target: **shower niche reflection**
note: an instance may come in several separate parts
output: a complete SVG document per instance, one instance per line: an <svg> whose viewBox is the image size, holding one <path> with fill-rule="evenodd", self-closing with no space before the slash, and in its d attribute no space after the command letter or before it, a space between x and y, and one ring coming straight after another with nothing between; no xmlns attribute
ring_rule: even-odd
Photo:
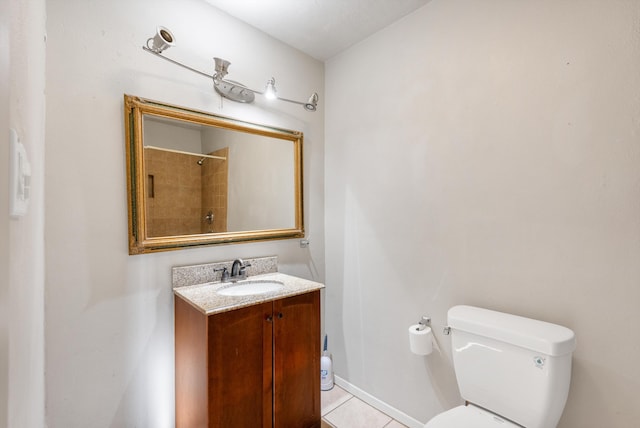
<svg viewBox="0 0 640 428"><path fill-rule="evenodd" d="M127 157L129 196L129 254L163 251L195 246L304 236L302 219L301 160L302 133L258 125L130 96L125 96L125 114L128 146Z"/></svg>

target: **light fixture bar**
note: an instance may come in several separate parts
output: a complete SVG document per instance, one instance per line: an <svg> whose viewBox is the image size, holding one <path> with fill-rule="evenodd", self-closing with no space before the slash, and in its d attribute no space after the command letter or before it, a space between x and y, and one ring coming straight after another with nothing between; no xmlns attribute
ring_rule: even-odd
<svg viewBox="0 0 640 428"><path fill-rule="evenodd" d="M142 49L148 52L169 62L182 67L196 73L201 75L210 79L214 79L214 76L200 71L191 67L174 60L171 59L146 47L147 46L143 46Z"/></svg>
<svg viewBox="0 0 640 428"><path fill-rule="evenodd" d="M306 110L311 111L315 111L315 108L316 104L302 102L288 99L279 97L278 96L278 100L287 102L303 106ZM312 109L308 107L306 107L311 105L312 105L315 107Z"/></svg>
<svg viewBox="0 0 640 428"><path fill-rule="evenodd" d="M147 40L147 46L142 47L143 50L174 64L212 80L214 87L219 94L224 97L237 102L253 102L253 94L259 94L268 98L274 98L283 101L303 106L305 110L313 112L317 110L318 94L314 92L306 103L278 97L275 88L275 79L271 78L268 82L266 91L258 91L247 87L240 83L223 79L227 74L227 69L230 64L228 61L218 58L214 58L216 65L216 72L213 74L208 74L177 61L162 55L163 51L175 45L175 39L170 31L164 27L158 27L155 36Z"/></svg>

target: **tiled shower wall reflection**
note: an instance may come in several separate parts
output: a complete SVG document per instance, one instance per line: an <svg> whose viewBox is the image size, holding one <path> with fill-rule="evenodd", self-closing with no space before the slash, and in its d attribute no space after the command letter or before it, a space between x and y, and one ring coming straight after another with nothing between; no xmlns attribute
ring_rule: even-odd
<svg viewBox="0 0 640 428"><path fill-rule="evenodd" d="M151 237L205 233L211 230L218 232L226 230L227 192L227 160L207 158L199 166L196 156L151 149L145 149L145 157L147 217L147 235ZM213 211L211 225L206 217L209 211ZM222 149L212 153L216 155L229 149Z"/></svg>
<svg viewBox="0 0 640 428"><path fill-rule="evenodd" d="M219 159L208 158L204 160L202 167L202 206L201 217L206 220L202 223L201 233L219 232L223 232L227 231L227 211L228 189L228 161ZM227 159L229 155L229 147L210 152L209 154ZM212 218L210 222L208 217L211 212Z"/></svg>

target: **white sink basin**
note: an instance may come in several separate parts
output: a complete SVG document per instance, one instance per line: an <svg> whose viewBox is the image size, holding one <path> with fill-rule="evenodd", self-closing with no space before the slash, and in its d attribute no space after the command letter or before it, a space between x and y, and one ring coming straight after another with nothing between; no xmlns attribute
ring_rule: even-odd
<svg viewBox="0 0 640 428"><path fill-rule="evenodd" d="M285 285L282 282L273 280L248 280L229 285L217 291L218 294L226 296L243 296L261 294L272 292L280 289Z"/></svg>

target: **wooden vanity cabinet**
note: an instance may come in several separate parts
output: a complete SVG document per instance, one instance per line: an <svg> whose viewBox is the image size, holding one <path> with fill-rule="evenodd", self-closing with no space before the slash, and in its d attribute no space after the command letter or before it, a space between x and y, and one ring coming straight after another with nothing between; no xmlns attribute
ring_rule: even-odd
<svg viewBox="0 0 640 428"><path fill-rule="evenodd" d="M198 428L202 427L219 428L303 428L320 427L320 305L319 290L303 294L207 316L178 296L175 302L176 428Z"/></svg>

